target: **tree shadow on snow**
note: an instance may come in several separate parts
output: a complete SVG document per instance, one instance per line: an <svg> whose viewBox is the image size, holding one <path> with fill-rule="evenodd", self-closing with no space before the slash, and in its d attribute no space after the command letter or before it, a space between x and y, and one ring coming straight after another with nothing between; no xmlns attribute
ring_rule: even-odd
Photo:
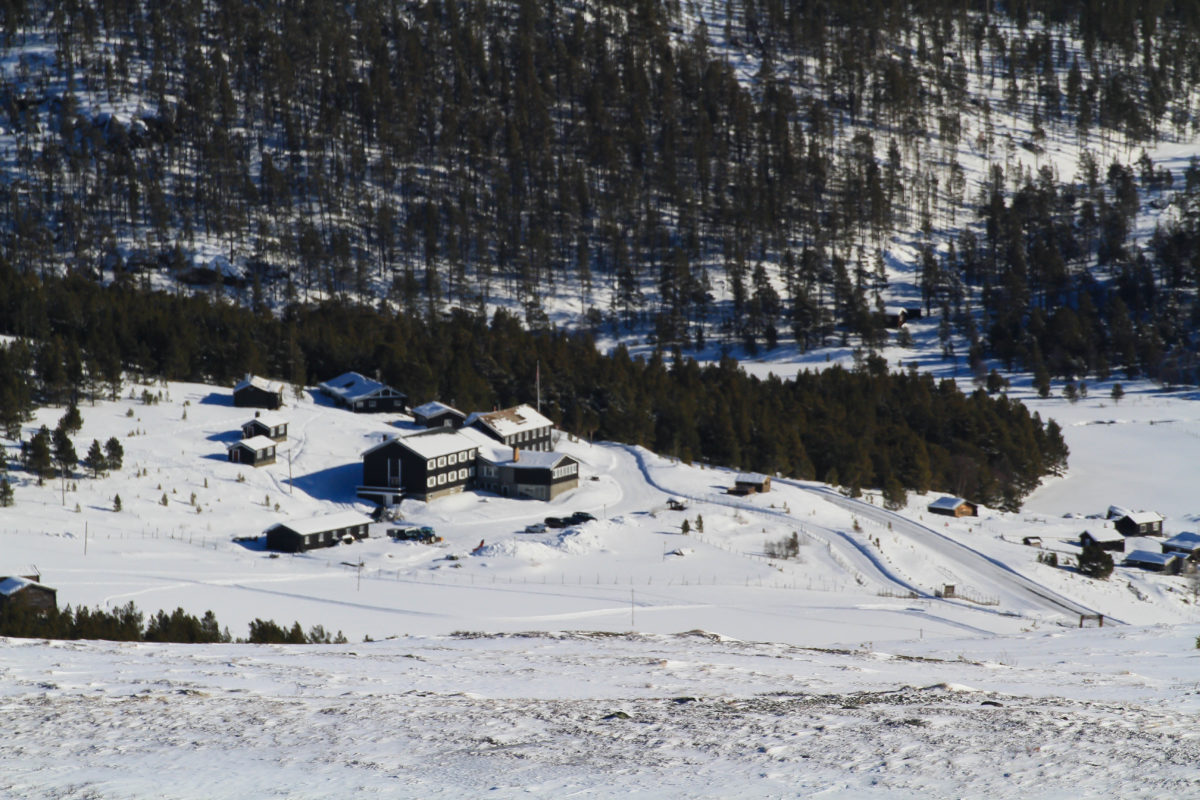
<svg viewBox="0 0 1200 800"><path fill-rule="evenodd" d="M293 478L291 484L296 488L317 499L345 503L353 503L359 501L354 492L362 477L362 465L358 462L340 465Z"/></svg>
<svg viewBox="0 0 1200 800"><path fill-rule="evenodd" d="M205 436L206 440L215 442L219 442L227 444L231 444L242 439L242 433L240 429L237 430L223 431Z"/></svg>

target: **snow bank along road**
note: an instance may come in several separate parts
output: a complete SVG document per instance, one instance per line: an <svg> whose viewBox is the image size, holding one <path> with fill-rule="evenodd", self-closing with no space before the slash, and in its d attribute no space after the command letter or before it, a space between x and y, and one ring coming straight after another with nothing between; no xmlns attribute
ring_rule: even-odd
<svg viewBox="0 0 1200 800"><path fill-rule="evenodd" d="M885 527L890 524L892 531L909 537L954 565L955 569L974 590L1006 599L1006 606L1011 607L1013 600L1017 607L1049 612L1075 619L1081 615L1095 612L1014 571L1008 567L919 523L871 504L845 497L830 489L817 489L799 482L782 480L781 483L801 489ZM830 541L841 540L846 546L837 549L850 566L881 586L930 598L929 592L915 585L882 562L871 550L842 531L820 528L806 522L804 528L820 530ZM633 446L621 446L634 457L645 482L667 493L679 495L698 502L718 502L709 496L701 496L674 490L655 479L640 449ZM721 504L739 508L751 513L790 517L786 512L759 508L749 504L723 500Z"/></svg>
<svg viewBox="0 0 1200 800"><path fill-rule="evenodd" d="M1010 596L1022 597L1033 606L1075 617L1097 613L1063 596L991 558L926 526L900 515L859 500L845 497L830 489L817 488L790 481L782 481L822 497L827 501L852 511L858 515L890 528L894 532L907 536L952 562L975 582L976 588Z"/></svg>

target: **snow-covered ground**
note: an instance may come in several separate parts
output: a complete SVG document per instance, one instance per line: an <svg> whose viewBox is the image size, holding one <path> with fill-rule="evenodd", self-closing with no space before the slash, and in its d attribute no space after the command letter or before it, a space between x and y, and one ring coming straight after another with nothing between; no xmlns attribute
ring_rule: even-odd
<svg viewBox="0 0 1200 800"><path fill-rule="evenodd" d="M1026 399L1061 422L1072 453L1069 475L1046 482L1018 515L985 510L977 520L933 517L916 494L899 514L883 510L876 495L852 501L819 484L777 480L768 495L727 496L733 473L664 459L639 448L559 438L558 446L582 462L582 485L550 504L473 494L401 506L407 524L433 525L446 541L439 546L392 542L378 523L366 542L274 558L253 538L274 521L353 508L362 450L409 423L392 415L353 415L307 392L286 395L290 437L275 464L257 468L228 463L224 449L254 412L233 407L226 388L173 384L125 387L123 400L85 405L76 450L117 435L125 449L125 469L112 476L33 485L26 473L13 471L17 504L0 512L0 575L39 571L64 604L214 613L236 638L255 617L343 631L353 644L322 646L183 646L7 641L0 650L0 700L7 710L11 756L0 760L0 795L26 797L314 797L391 792L396 795L791 796L1154 796L1195 793L1196 640L1200 619L1188 579L1122 568L1102 583L1036 560L1048 549L1067 562L1078 552L1078 536L1111 504L1161 511L1169 534L1195 528L1189 463L1199 425L1193 396L1130 383L1119 405L1101 385L1079 402ZM577 510L591 511L599 521L563 531L523 534L527 523ZM801 543L796 560L768 559L765 546L795 534ZM1104 613L1107 627L1078 629L1080 613ZM53 428L62 409L43 409L37 421ZM1020 544L1031 533L1044 539L1042 550Z"/></svg>

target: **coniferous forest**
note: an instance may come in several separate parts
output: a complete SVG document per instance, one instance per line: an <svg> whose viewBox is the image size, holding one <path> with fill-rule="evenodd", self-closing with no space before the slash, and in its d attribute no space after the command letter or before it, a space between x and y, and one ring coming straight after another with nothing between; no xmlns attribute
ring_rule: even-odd
<svg viewBox="0 0 1200 800"><path fill-rule="evenodd" d="M0 256L6 268L6 331L31 338L3 358L40 376L37 385L7 385L11 408L65 396L65 386L118 380L122 368L175 377L225 379L250 368L300 382L354 368L383 374L415 396L436 395L466 405L524 399L532 362L541 357L555 415L570 431L637 442L688 458L877 487L895 473L908 488L931 485L1011 504L1064 458L1056 432L1033 421L1004 426L1006 400L957 397L924 376L888 375L871 353L890 337L879 311L897 297L942 320L946 356L960 356L981 380L992 367L1033 372L1038 382L1120 374L1177 382L1198 379L1196 286L1200 278L1200 162L1165 164L1150 156L1159 145L1190 142L1200 128L1200 12L1189 2L861 0L360 1L280 3L9 0L0 6L0 44L12 66L0 71ZM863 368L775 385L738 376L730 364L690 365L686 354L713 342L744 348L862 346ZM932 432L904 402L954 403L993 420ZM641 364L617 351L599 360L589 335L650 338L661 353ZM837 427L838 413L874 409L851 447L813 433ZM882 429L902 419L924 448ZM169 320L190 334L145 338Z"/></svg>

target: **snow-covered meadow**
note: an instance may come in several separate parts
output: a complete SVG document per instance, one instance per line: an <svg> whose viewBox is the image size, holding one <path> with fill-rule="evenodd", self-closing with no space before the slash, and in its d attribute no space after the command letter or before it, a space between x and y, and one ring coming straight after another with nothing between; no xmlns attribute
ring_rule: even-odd
<svg viewBox="0 0 1200 800"><path fill-rule="evenodd" d="M116 475L37 485L14 471L17 504L0 514L0 575L39 571L63 604L213 612L236 638L255 617L343 631L352 644L319 646L153 645L7 640L0 652L0 696L8 712L10 756L0 760L0 794L24 797L321 797L336 793L458 797L478 795L707 796L1154 796L1195 793L1196 638L1200 622L1188 579L1121 568L1103 583L1037 561L1049 549L1068 562L1078 551L1078 534L1112 503L1163 512L1168 534L1195 528L1188 463L1200 425L1192 396L1132 383L1118 405L1101 386L1079 401L1024 399L1064 425L1072 470L1035 491L1023 512L957 520L930 516L920 495L897 515L882 509L877 496L852 501L821 485L777 480L769 494L739 498L725 494L732 472L674 462L637 448L560 438L557 445L582 461L582 485L550 504L471 494L401 507L408 524L433 525L446 541L437 546L390 541L378 523L366 542L274 558L251 538L276 521L352 508L362 450L408 423L400 417L350 414L307 392L286 396L291 436L275 464L257 468L227 462L224 449L254 412L233 407L226 387L170 384L126 387L122 400L85 405L77 449L115 434L125 447L125 468ZM579 509L600 518L577 528L526 535L525 524ZM766 545L797 533L797 559L768 559ZM1079 629L1080 613L1104 613L1107 627ZM37 421L53 427L62 409L43 409ZM1031 533L1043 537L1043 550L1020 544ZM939 598L946 584L956 585L957 599Z"/></svg>

